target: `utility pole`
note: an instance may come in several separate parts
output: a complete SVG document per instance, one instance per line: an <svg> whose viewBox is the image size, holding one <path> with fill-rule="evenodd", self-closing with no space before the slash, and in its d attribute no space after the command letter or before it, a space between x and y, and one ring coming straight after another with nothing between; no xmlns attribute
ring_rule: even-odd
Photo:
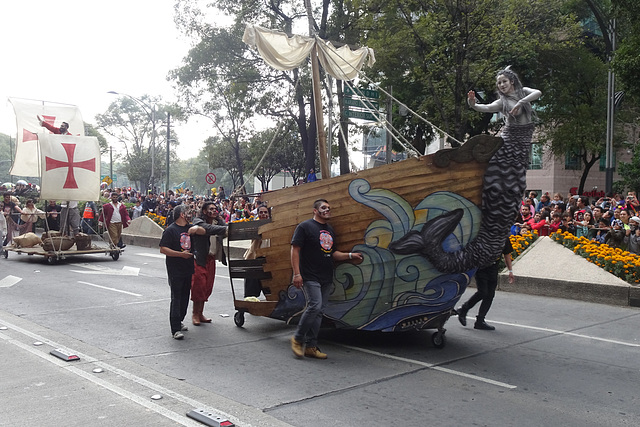
<svg viewBox="0 0 640 427"><path fill-rule="evenodd" d="M171 142L170 135L170 112L167 112L167 119L166 154L166 173L165 196L166 199L170 186L170 167L169 163L170 159L170 140Z"/></svg>
<svg viewBox="0 0 640 427"><path fill-rule="evenodd" d="M611 65L616 46L616 21L615 18L610 21L609 30L609 35L611 46L608 59L609 63L608 78L607 109L606 150L605 189L606 194L612 193L613 187L614 158L613 141L615 118L615 75Z"/></svg>
<svg viewBox="0 0 640 427"><path fill-rule="evenodd" d="M109 176L113 181L113 149L111 145L110 148L110 168Z"/></svg>

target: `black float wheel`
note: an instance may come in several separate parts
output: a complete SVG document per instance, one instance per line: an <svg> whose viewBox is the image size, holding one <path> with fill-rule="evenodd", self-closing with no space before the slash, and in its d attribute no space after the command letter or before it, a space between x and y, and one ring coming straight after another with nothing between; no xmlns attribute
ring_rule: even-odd
<svg viewBox="0 0 640 427"><path fill-rule="evenodd" d="M431 337L432 343L436 348L441 349L445 347L446 343L446 337L444 333L439 331L434 333L433 333Z"/></svg>
<svg viewBox="0 0 640 427"><path fill-rule="evenodd" d="M244 312L240 311L237 311L234 315L234 320L235 324L237 327L241 327L244 325L245 321L245 319Z"/></svg>

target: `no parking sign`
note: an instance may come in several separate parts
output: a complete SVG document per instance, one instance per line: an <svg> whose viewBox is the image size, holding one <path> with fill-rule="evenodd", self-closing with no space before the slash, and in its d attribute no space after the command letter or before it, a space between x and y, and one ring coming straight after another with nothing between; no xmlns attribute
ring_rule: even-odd
<svg viewBox="0 0 640 427"><path fill-rule="evenodd" d="M215 183L217 178L216 179L216 175L213 173L207 173L206 176L206 180L207 184L211 184L210 185Z"/></svg>

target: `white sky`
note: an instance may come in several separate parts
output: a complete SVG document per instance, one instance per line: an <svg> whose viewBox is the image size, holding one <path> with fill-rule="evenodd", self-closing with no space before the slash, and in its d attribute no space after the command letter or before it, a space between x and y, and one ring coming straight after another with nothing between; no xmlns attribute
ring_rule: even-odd
<svg viewBox="0 0 640 427"><path fill-rule="evenodd" d="M111 0L107 1L77 0L3 0L0 10L0 55L2 62L0 69L0 132L16 137L15 115L7 98L11 97L41 100L78 105L86 122L95 124L95 115L104 112L117 97L106 92L113 91L139 97L145 94L160 96L167 102L175 100L174 91L166 78L169 71L179 66L189 47L188 41L178 32L173 21L173 0ZM184 159L195 157L212 130L207 120L202 118L174 128L181 141L179 156Z"/></svg>

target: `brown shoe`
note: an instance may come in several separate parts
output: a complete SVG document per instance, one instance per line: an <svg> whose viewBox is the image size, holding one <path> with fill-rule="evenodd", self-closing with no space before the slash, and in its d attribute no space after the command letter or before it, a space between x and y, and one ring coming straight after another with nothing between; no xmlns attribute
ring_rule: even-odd
<svg viewBox="0 0 640 427"><path fill-rule="evenodd" d="M327 359L328 355L322 352L321 352L319 348L317 347L308 347L305 349L304 356L307 357L321 359Z"/></svg>
<svg viewBox="0 0 640 427"><path fill-rule="evenodd" d="M302 343L298 342L294 337L291 337L291 347L293 352L295 356L299 358L303 357L304 351L303 353L303 348Z"/></svg>
<svg viewBox="0 0 640 427"><path fill-rule="evenodd" d="M192 321L193 325L198 326L200 326L200 318L198 314L193 314L192 319Z"/></svg>

